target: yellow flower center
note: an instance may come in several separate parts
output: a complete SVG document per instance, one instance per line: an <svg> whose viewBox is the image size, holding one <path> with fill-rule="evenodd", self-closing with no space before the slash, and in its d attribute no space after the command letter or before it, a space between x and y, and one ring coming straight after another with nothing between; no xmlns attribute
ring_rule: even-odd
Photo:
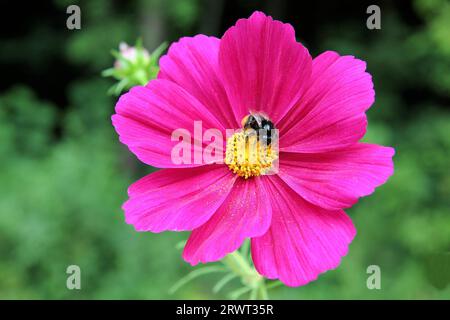
<svg viewBox="0 0 450 320"><path fill-rule="evenodd" d="M226 147L225 162L231 171L241 177L247 179L250 177L255 177L269 173L274 163L278 158L278 154L271 145L261 141L254 130L252 134L245 130L242 130L235 133L227 139Z"/></svg>

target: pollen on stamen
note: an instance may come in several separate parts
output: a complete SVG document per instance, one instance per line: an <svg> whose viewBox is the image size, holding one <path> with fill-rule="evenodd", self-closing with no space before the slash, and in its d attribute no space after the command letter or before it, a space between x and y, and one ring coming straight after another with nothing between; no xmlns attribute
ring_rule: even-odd
<svg viewBox="0 0 450 320"><path fill-rule="evenodd" d="M225 161L231 171L241 177L247 179L251 177L255 177L266 174L271 170L274 162L278 159L278 155L272 148L270 144L268 145L259 140L256 135L249 135L243 130L235 133L227 139Z"/></svg>

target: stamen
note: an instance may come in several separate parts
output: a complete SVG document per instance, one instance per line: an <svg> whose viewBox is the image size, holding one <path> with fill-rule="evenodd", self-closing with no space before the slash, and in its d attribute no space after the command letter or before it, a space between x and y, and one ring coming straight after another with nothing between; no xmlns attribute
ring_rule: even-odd
<svg viewBox="0 0 450 320"><path fill-rule="evenodd" d="M272 146L259 140L257 134L250 134L244 130L242 130L237 132L227 139L225 162L233 173L246 179L266 174L271 170L274 161L278 159L278 154L272 150Z"/></svg>

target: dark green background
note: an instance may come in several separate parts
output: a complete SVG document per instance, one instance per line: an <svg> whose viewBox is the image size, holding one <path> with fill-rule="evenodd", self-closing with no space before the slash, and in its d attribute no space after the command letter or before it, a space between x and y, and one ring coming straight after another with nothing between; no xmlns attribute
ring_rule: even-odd
<svg viewBox="0 0 450 320"><path fill-rule="evenodd" d="M132 43L141 35L150 51L163 41L174 41L180 37L203 33L219 36L240 17L248 17L256 8L294 25L299 40L307 46L313 56L327 49L354 55L368 62L368 70L373 76L377 100L369 112L369 128L366 141L396 147L395 175L371 196L363 199L348 212L356 224L358 234L341 266L304 287L294 288L279 287L270 291L271 298L306 299L324 298L413 299L450 298L449 270L450 228L450 174L449 170L450 126L450 2L443 0L391 1L372 2L381 6L382 30L366 29L367 3L352 1L294 1L190 1L186 0L146 1L67 1L41 2L38 8L30 8L18 1L2 6L0 63L2 72L0 95L0 298L64 299L83 298L226 298L228 292L241 286L236 279L219 295L212 294L211 287L219 279L211 274L198 279L172 295L167 294L169 287L193 268L182 260L176 244L187 237L186 233L138 233L125 223L120 206L125 199L128 184L153 170L143 165L119 143L110 121L116 98L105 94L113 82L100 76L100 71L113 65L110 49L117 48L120 41ZM66 30L66 6L78 3L82 12L82 30ZM80 265L82 272L82 291L66 289L66 267L72 264ZM366 268L371 264L380 265L382 274L382 290L368 290Z"/></svg>

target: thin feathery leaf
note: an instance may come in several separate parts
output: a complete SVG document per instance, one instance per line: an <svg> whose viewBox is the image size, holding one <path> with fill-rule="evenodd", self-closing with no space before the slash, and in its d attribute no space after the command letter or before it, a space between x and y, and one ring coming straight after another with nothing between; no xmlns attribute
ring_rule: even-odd
<svg viewBox="0 0 450 320"><path fill-rule="evenodd" d="M202 275L215 272L224 272L228 271L224 268L219 266L213 266L209 267L204 267L193 271L189 273L185 276L176 282L169 290L169 294L173 294L183 286L185 285L194 279Z"/></svg>
<svg viewBox="0 0 450 320"><path fill-rule="evenodd" d="M183 249L187 241L185 240L178 242L175 246L176 249L179 250Z"/></svg>
<svg viewBox="0 0 450 320"><path fill-rule="evenodd" d="M237 275L232 273L229 273L217 282L213 289L212 288L213 293L217 293L228 283L235 278L237 278Z"/></svg>
<svg viewBox="0 0 450 320"><path fill-rule="evenodd" d="M234 291L229 294L230 298L230 299L235 300L241 296L242 295L253 289L249 287L243 287Z"/></svg>
<svg viewBox="0 0 450 320"><path fill-rule="evenodd" d="M162 54L167 48L168 46L167 42L164 42L156 48L150 55L150 56L152 63L157 61Z"/></svg>
<svg viewBox="0 0 450 320"><path fill-rule="evenodd" d="M274 281L270 283L265 287L268 289L272 289L277 287L283 285L283 283L279 281Z"/></svg>

